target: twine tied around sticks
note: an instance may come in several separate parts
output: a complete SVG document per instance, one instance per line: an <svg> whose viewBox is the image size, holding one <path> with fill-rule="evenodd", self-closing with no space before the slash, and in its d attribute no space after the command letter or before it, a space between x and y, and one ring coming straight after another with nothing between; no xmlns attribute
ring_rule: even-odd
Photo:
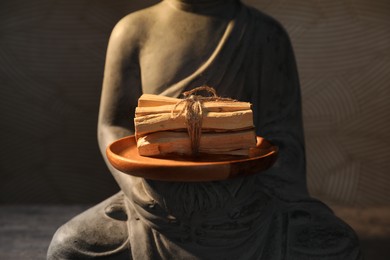
<svg viewBox="0 0 390 260"><path fill-rule="evenodd" d="M201 86L182 93L185 98L177 102L171 111L171 118L175 119L184 114L188 134L190 139L191 149L192 155L197 155L199 152L200 142L202 131L203 108L202 103L208 101L236 102L236 100L229 98L223 98L218 96L215 89L211 87L207 86ZM200 91L205 91L213 95L207 97L193 94ZM183 108L179 112L175 113L176 107L184 103Z"/></svg>

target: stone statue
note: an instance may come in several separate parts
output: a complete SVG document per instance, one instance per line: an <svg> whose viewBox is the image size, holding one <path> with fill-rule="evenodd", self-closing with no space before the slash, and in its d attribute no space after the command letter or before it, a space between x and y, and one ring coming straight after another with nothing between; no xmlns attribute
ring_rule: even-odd
<svg viewBox="0 0 390 260"><path fill-rule="evenodd" d="M215 88L219 95L253 103L256 132L278 146L280 151L276 164L266 172L243 178L216 182L194 183L166 182L148 180L131 176L116 170L107 163L121 189L119 193L79 215L61 227L55 234L48 251L48 259L272 259L357 259L361 258L357 237L351 228L334 216L331 210L320 202L309 197L306 186L304 141L301 114L300 88L295 61L289 38L280 24L268 16L235 0L165 0L154 6L131 14L122 19L113 30L108 47L98 126L98 138L102 154L110 143L122 137L133 134L134 126L132 120L138 97L143 93L149 93L177 97L184 91L206 84Z"/></svg>

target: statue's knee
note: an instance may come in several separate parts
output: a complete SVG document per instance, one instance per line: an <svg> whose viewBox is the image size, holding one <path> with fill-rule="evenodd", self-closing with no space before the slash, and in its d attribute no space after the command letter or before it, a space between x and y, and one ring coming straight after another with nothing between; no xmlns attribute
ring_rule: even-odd
<svg viewBox="0 0 390 260"><path fill-rule="evenodd" d="M48 250L47 259L94 259L98 258L109 259L117 259L113 256L120 254L128 249L128 240L127 217L126 211L122 202L123 200L118 194L110 198L80 214L59 228L54 235Z"/></svg>
<svg viewBox="0 0 390 260"><path fill-rule="evenodd" d="M75 250L72 246L72 240L71 234L67 231L68 229L65 224L59 228L58 228L53 237L48 249L47 255L47 259L49 260L60 259L71 259L72 257L72 252Z"/></svg>
<svg viewBox="0 0 390 260"><path fill-rule="evenodd" d="M106 218L99 221L91 221L92 225L83 224L72 221L65 224L58 229L54 235L48 249L47 256L47 260L62 259L115 259L119 255L128 254L128 238L127 225L125 221L111 220ZM126 258L118 258L121 259L128 259Z"/></svg>
<svg viewBox="0 0 390 260"><path fill-rule="evenodd" d="M324 257L328 259L358 259L360 254L358 238L353 230L345 223L330 212L326 210L317 210L314 208L310 210L296 210L290 213L290 218L291 223L289 230L289 244L294 253L298 255L303 259L302 256L307 256L314 259L323 259L320 257Z"/></svg>

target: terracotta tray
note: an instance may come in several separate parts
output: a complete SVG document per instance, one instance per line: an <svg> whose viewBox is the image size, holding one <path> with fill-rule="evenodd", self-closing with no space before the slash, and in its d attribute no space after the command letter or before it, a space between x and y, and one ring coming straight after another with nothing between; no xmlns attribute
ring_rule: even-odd
<svg viewBox="0 0 390 260"><path fill-rule="evenodd" d="M267 141L261 137L257 137L257 146L254 150L251 157L227 155L217 155L201 154L197 157L174 155L162 158L139 156L134 136L129 136L118 140L109 145L106 151L108 159L113 166L120 171L134 176L157 180L168 181L195 182L221 180L249 175L259 173L271 167L277 158L278 148L272 145Z"/></svg>

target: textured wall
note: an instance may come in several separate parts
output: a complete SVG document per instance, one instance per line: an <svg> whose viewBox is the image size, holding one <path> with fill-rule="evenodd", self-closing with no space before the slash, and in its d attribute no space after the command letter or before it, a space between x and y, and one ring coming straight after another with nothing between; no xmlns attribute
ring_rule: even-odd
<svg viewBox="0 0 390 260"><path fill-rule="evenodd" d="M126 0L82 0L76 1L54 0L1 0L0 5L0 133L0 202L96 202L114 192L117 188L113 179L106 169L99 153L96 138L96 128L98 107L106 47L109 34L116 21L128 13L158 1ZM390 105L390 2L386 0L330 0L326 1L310 0L246 0L251 4L279 19L290 33L296 53L302 86L304 118L308 161L308 182L312 194L326 201L334 201L352 205L390 205L390 165L389 161Z"/></svg>
<svg viewBox="0 0 390 260"><path fill-rule="evenodd" d="M294 0L278 1L251 1L255 5L276 17L284 24L291 36L295 50L301 78L308 164L308 183L312 194L325 200L352 205L390 205L390 101L390 0L348 0L308 1Z"/></svg>

